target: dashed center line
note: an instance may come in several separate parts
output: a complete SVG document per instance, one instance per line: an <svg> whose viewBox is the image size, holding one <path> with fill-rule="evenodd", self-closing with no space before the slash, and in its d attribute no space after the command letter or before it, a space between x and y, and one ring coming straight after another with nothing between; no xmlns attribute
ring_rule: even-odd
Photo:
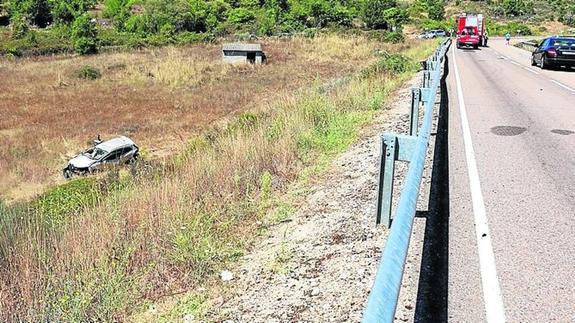
<svg viewBox="0 0 575 323"><path fill-rule="evenodd" d="M549 80L552 82L567 90L572 92L575 93L575 89L572 88L563 84L562 83L555 80Z"/></svg>
<svg viewBox="0 0 575 323"><path fill-rule="evenodd" d="M510 60L510 64L511 63L517 66L521 66L522 65L512 60Z"/></svg>
<svg viewBox="0 0 575 323"><path fill-rule="evenodd" d="M539 75L540 73L530 68L526 67L524 67L524 69L534 74L535 74Z"/></svg>

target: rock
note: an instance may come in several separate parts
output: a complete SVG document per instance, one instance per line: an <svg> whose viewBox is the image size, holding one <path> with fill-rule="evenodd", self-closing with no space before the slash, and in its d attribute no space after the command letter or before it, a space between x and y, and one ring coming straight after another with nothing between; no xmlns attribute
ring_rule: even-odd
<svg viewBox="0 0 575 323"><path fill-rule="evenodd" d="M195 317L191 314L187 314L183 316L183 321L186 323L190 323L194 321Z"/></svg>
<svg viewBox="0 0 575 323"><path fill-rule="evenodd" d="M310 294L312 296L316 296L320 294L320 292L319 288L313 288Z"/></svg>
<svg viewBox="0 0 575 323"><path fill-rule="evenodd" d="M230 281L234 279L234 276L232 272L228 271L222 271L220 275L221 279L225 282Z"/></svg>
<svg viewBox="0 0 575 323"><path fill-rule="evenodd" d="M152 304L151 306L150 304L148 311L149 309L149 313L154 314L158 313L157 312L157 310L156 305Z"/></svg>

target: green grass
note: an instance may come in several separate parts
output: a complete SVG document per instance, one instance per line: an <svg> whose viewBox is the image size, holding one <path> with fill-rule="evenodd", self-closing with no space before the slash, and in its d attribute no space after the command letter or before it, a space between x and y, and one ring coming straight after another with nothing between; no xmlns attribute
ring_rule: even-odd
<svg viewBox="0 0 575 323"><path fill-rule="evenodd" d="M294 255L293 250L289 247L285 241L282 241L278 249L275 253L272 259L270 259L266 265L267 270L275 274L284 275L290 273L289 263Z"/></svg>
<svg viewBox="0 0 575 323"><path fill-rule="evenodd" d="M207 301L207 295L200 293L190 293L182 297L181 297L171 309L167 313L163 314L159 317L158 322L181 322L184 318L191 319L191 321L197 321L202 319L205 315L207 308L206 299Z"/></svg>

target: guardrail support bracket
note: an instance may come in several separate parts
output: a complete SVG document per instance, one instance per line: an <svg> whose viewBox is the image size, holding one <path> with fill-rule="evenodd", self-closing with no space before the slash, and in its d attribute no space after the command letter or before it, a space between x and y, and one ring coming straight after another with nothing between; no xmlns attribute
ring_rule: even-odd
<svg viewBox="0 0 575 323"><path fill-rule="evenodd" d="M421 99L420 94L421 92L419 88L412 88L412 99L411 103L410 124L410 128L409 135L412 136L417 136L419 121L419 111Z"/></svg>
<svg viewBox="0 0 575 323"><path fill-rule="evenodd" d="M391 218L394 176L395 168L395 161L410 161L414 152L417 136L409 136L392 133L386 133L382 136L381 151L381 155L378 196L376 223L379 224L384 223L388 229L391 225Z"/></svg>
<svg viewBox="0 0 575 323"><path fill-rule="evenodd" d="M420 89L420 94L421 100L424 104L429 101L430 101L430 89L427 87L425 87Z"/></svg>

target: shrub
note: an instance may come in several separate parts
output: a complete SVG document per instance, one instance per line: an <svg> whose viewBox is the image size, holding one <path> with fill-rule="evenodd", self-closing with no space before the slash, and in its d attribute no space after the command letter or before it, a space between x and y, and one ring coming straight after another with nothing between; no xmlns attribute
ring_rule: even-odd
<svg viewBox="0 0 575 323"><path fill-rule="evenodd" d="M395 44L400 43L404 41L404 35L400 32L387 32L389 33L385 33L383 37L383 41L389 43L393 43Z"/></svg>
<svg viewBox="0 0 575 323"><path fill-rule="evenodd" d="M14 39L20 39L25 38L29 30L29 28L27 20L23 15L17 14L11 18L11 27L12 25L11 38Z"/></svg>
<svg viewBox="0 0 575 323"><path fill-rule="evenodd" d="M77 18L74 22L72 26L72 38L74 46L75 51L80 54L84 55L97 53L98 49L97 41L97 30L95 24L87 14L83 14Z"/></svg>
<svg viewBox="0 0 575 323"><path fill-rule="evenodd" d="M232 9L228 14L228 21L231 23L238 24L247 23L253 21L255 18L254 12L246 8L240 7L241 8Z"/></svg>
<svg viewBox="0 0 575 323"><path fill-rule="evenodd" d="M521 0L503 0L500 6L500 10L507 16L521 16L531 14L534 12L533 7L533 3L529 1Z"/></svg>
<svg viewBox="0 0 575 323"><path fill-rule="evenodd" d="M203 41L208 41L210 40L209 35L200 33L190 32L183 32L175 35L175 40L177 44L188 44L197 43Z"/></svg>
<svg viewBox="0 0 575 323"><path fill-rule="evenodd" d="M456 29L455 20L445 20L437 21L439 20L425 19L421 24L422 29L427 30L441 29L442 30Z"/></svg>
<svg viewBox="0 0 575 323"><path fill-rule="evenodd" d="M363 19L367 26L367 27L375 29L388 29L390 25L385 16L385 11L392 8L396 8L397 4L395 0L366 0L363 7L362 14Z"/></svg>
<svg viewBox="0 0 575 323"><path fill-rule="evenodd" d="M394 31L398 31L402 29L402 25L407 21L408 17L407 11L402 9L396 8L391 8L384 11L384 17L390 29Z"/></svg>
<svg viewBox="0 0 575 323"><path fill-rule="evenodd" d="M99 70L94 67L87 65L80 68L80 69L75 72L76 78L77 77L81 79L86 79L93 80L97 79L101 77L101 74Z"/></svg>
<svg viewBox="0 0 575 323"><path fill-rule="evenodd" d="M437 20L443 20L445 17L445 5L443 0L437 0L430 2L428 6L428 15L430 19Z"/></svg>
<svg viewBox="0 0 575 323"><path fill-rule="evenodd" d="M41 196L35 203L35 207L43 219L43 223L49 227L58 227L62 225L65 220L66 216L75 213L88 206L94 205L97 201L100 194L100 190L96 181L94 178L82 178L67 183L63 185L53 187Z"/></svg>
<svg viewBox="0 0 575 323"><path fill-rule="evenodd" d="M53 18L56 22L65 24L69 24L73 22L79 17L84 14L90 9L96 5L97 0L51 0L51 13Z"/></svg>
<svg viewBox="0 0 575 323"><path fill-rule="evenodd" d="M382 72L386 72L392 74L399 74L407 72L415 69L416 65L411 59L401 54L390 54L386 52L381 54L381 59L373 66L363 71L363 76L365 77Z"/></svg>

